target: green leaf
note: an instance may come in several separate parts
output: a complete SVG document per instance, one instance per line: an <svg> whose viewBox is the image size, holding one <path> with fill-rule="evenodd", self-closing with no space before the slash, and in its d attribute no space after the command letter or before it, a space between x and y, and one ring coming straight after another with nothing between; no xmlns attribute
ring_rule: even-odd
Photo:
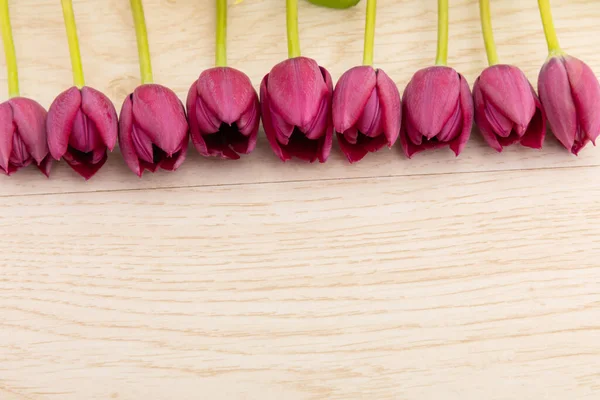
<svg viewBox="0 0 600 400"><path fill-rule="evenodd" d="M315 5L338 9L344 9L352 7L357 5L361 0L307 0Z"/></svg>

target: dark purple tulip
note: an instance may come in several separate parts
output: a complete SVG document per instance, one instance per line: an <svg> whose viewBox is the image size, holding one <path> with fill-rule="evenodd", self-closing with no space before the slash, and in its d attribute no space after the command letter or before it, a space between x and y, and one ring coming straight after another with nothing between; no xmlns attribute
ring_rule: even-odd
<svg viewBox="0 0 600 400"><path fill-rule="evenodd" d="M129 168L141 178L144 169L154 172L159 168L172 171L176 170L185 160L188 143L188 125L183 105L172 90L157 84L145 84L136 88L134 92L125 99L121 110L119 124L119 144L124 159Z"/></svg>
<svg viewBox="0 0 600 400"><path fill-rule="evenodd" d="M359 161L369 152L375 152L385 146L391 147L397 139L400 131L401 117L401 102L399 92L394 82L380 69L375 69L370 66L359 66L351 69L342 75L336 85L333 96L332 110L333 124L342 151L351 163Z"/></svg>
<svg viewBox="0 0 600 400"><path fill-rule="evenodd" d="M274 66L270 73L265 76L261 84L260 96L263 125L267 138L275 154L283 161L296 157L306 161L313 162L317 159L321 162L326 162L332 146L333 129L331 118L331 106L333 87L331 76L325 68L319 66L314 59L303 57L296 57L284 61Z"/></svg>
<svg viewBox="0 0 600 400"><path fill-rule="evenodd" d="M256 142L260 119L260 106L258 96L249 78L241 71L228 67L217 67L203 71L198 79L192 85L187 96L187 107L191 136L193 142L198 152L204 156L217 156L229 159L240 159L239 154L247 154L254 150Z"/></svg>

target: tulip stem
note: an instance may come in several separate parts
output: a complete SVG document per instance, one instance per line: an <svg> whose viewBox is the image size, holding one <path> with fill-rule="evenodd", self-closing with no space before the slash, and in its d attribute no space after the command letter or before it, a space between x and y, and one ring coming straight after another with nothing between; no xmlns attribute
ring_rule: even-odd
<svg viewBox="0 0 600 400"><path fill-rule="evenodd" d="M216 44L215 63L217 67L223 67L227 66L226 37L227 39L227 0L216 0L217 25L216 30Z"/></svg>
<svg viewBox="0 0 600 400"><path fill-rule="evenodd" d="M0 4L1 8L0 13L0 19L3 43L7 67L9 98L20 96L19 87L18 72L15 49L12 34L9 11L8 0L0 0Z"/></svg>
<svg viewBox="0 0 600 400"><path fill-rule="evenodd" d="M480 14L481 24L485 47L489 66L494 65L499 63L499 61L496 49L493 33L489 0L479 0Z"/></svg>
<svg viewBox="0 0 600 400"><path fill-rule="evenodd" d="M136 34L139 60L142 85L143 84L153 83L153 78L146 26L143 7L141 0L130 0L131 7L133 16Z"/></svg>
<svg viewBox="0 0 600 400"><path fill-rule="evenodd" d="M375 32L376 10L376 0L367 0L367 6L365 24L364 42L363 61L363 65L369 65L369 66L373 64L374 44Z"/></svg>
<svg viewBox="0 0 600 400"><path fill-rule="evenodd" d="M287 30L288 52L288 57L291 58L299 57L301 55L300 46L298 27L298 0L286 0L286 18Z"/></svg>
<svg viewBox="0 0 600 400"><path fill-rule="evenodd" d="M72 67L73 79L74 85L81 89L85 84L82 64L75 19L73 9L72 0L61 0L69 48Z"/></svg>
<svg viewBox="0 0 600 400"><path fill-rule="evenodd" d="M560 47L557 35L554 26L552 14L549 0L538 0L538 4L543 26L544 31L548 47L548 51L550 56L555 55L559 55L564 53Z"/></svg>
<svg viewBox="0 0 600 400"><path fill-rule="evenodd" d="M438 0L438 21L437 44L437 51L435 64L444 66L447 64L448 44L448 0Z"/></svg>

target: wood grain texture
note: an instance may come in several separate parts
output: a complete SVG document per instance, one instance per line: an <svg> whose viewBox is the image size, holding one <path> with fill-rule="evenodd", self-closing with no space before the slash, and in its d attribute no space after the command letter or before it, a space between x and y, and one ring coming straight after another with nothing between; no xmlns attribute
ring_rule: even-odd
<svg viewBox="0 0 600 400"><path fill-rule="evenodd" d="M600 150L589 147L578 158L568 154L549 136L542 152L512 146L499 155L486 148L477 132L459 159L444 149L405 160L398 148L372 155L350 167L336 150L327 164L279 163L262 139L255 153L237 162L202 159L192 151L180 171L134 177L115 152L98 175L85 183L63 163L57 164L49 181L33 169L22 170L10 178L0 176L0 255L0 400L166 399L387 399L430 400L599 399L600 384ZM172 87L183 100L191 82L213 62L214 2L207 0L144 0L156 81ZM137 53L129 6L126 0L74 0L86 79L90 85L105 91L117 105L138 83ZM72 81L59 1L10 0L23 94L37 99L45 106ZM414 70L431 64L435 53L435 0L379 1L375 60L403 89ZM268 69L286 56L283 0L248 0L230 9L229 62L246 72L257 86ZM334 79L361 60L364 5L346 11L327 11L302 2L300 9L302 51L330 69ZM519 65L533 82L547 54L535 1L491 0L500 60ZM592 0L552 0L562 46L600 73L600 2ZM472 83L485 64L476 0L452 0L450 61ZM5 63L0 64L0 92L6 92Z"/></svg>

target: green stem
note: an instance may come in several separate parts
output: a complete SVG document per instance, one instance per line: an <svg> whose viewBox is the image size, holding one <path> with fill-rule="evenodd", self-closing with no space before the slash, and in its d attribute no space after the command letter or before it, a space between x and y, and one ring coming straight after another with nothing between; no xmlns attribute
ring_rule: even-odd
<svg viewBox="0 0 600 400"><path fill-rule="evenodd" d="M3 43L4 43L4 49L7 67L9 98L20 96L19 87L18 72L15 49L12 34L9 11L8 0L0 0L0 19Z"/></svg>
<svg viewBox="0 0 600 400"><path fill-rule="evenodd" d="M563 54L563 52L560 47L557 35L554 26L551 10L550 4L549 0L538 0L538 4L542 21L544 31L548 47L549 56Z"/></svg>
<svg viewBox="0 0 600 400"><path fill-rule="evenodd" d="M364 42L363 61L363 65L373 65L374 44L375 32L376 10L376 0L367 0L367 5L365 25Z"/></svg>
<svg viewBox="0 0 600 400"><path fill-rule="evenodd" d="M298 9L297 0L286 0L286 16L287 30L288 52L288 57L291 58L298 57L301 55L299 38L298 25Z"/></svg>
<svg viewBox="0 0 600 400"><path fill-rule="evenodd" d="M494 65L499 63L496 47L493 34L491 19L490 4L489 0L479 0L480 14L481 24L485 47L489 66Z"/></svg>
<svg viewBox="0 0 600 400"><path fill-rule="evenodd" d="M216 66L221 67L227 66L226 38L227 36L227 0L216 0L217 19L216 36L216 45L215 62Z"/></svg>
<svg viewBox="0 0 600 400"><path fill-rule="evenodd" d="M447 64L448 44L448 0L438 0L438 25L437 48L436 60L435 64L444 66Z"/></svg>
<svg viewBox="0 0 600 400"><path fill-rule="evenodd" d="M143 84L153 83L153 78L148 41L146 26L142 2L141 0L130 0L131 7L133 16L136 34L139 60L142 85Z"/></svg>
<svg viewBox="0 0 600 400"><path fill-rule="evenodd" d="M74 85L81 89L85 84L81 58L76 26L73 9L72 0L61 0L65 25L66 29L71 60Z"/></svg>

